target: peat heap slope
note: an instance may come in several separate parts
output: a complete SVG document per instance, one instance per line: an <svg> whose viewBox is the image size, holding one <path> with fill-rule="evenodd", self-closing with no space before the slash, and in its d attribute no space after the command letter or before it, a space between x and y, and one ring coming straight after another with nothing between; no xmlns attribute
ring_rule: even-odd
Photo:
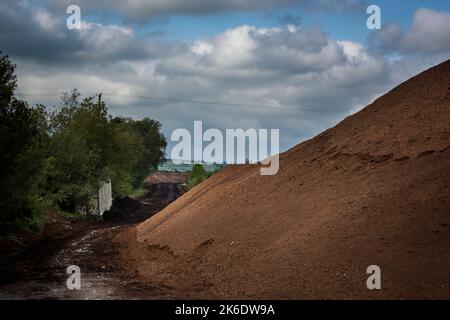
<svg viewBox="0 0 450 320"><path fill-rule="evenodd" d="M185 289L186 296L202 297L233 298L450 298L450 60L403 83L361 111L311 140L304 142L281 155L280 170L276 176L261 176L257 166L229 166L180 198L155 216L141 224L120 239L130 248L123 254L124 263L136 269L146 279ZM366 268L371 265L380 265L382 273L382 290L368 291Z"/></svg>

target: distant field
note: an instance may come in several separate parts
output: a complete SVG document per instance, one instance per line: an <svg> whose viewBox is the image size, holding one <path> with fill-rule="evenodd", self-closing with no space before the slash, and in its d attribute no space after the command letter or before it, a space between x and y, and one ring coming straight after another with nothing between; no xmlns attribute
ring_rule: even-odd
<svg viewBox="0 0 450 320"><path fill-rule="evenodd" d="M195 163L188 163L176 164L172 162L174 161L168 160L166 162L162 164L158 167L158 171L165 171L174 172L172 171L181 172L187 172L191 171L194 164ZM209 172L215 171L223 167L223 165L221 164L208 164L204 163L203 166L206 171Z"/></svg>

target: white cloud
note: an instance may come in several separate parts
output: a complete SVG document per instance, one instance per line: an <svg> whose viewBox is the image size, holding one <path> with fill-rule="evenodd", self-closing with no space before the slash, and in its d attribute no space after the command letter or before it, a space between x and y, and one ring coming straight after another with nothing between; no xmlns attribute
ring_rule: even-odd
<svg viewBox="0 0 450 320"><path fill-rule="evenodd" d="M405 48L412 51L419 51L433 53L441 52L445 50L450 52L450 13L440 12L423 8L418 10L415 14L411 30L407 33L404 42Z"/></svg>
<svg viewBox="0 0 450 320"><path fill-rule="evenodd" d="M249 25L238 26L205 39L198 39L188 43L164 42L137 35L131 28L95 23L86 24L80 33L60 33L52 31L49 13L44 13L35 20L30 20L27 11L10 7L0 12L0 40L4 48L18 64L20 91L42 93L67 91L75 87L86 93L103 92L105 99L115 114L137 117L149 116L162 121L166 135L178 127L190 128L194 120L203 120L206 127L228 128L245 127L281 128L282 150L334 124L348 114L368 104L376 97L417 72L448 58L447 41L449 36L428 20L433 19L447 30L446 14L421 10L416 13L412 28L404 33L393 27L386 28L384 44L400 44L403 54L396 59L390 59L381 52L356 41L337 41L317 28L302 28L291 25L272 28L259 28ZM58 103L58 97L35 96L27 98L31 103L40 102L50 105ZM422 48L423 36L429 40L428 46L439 49L439 54L430 53L430 49ZM12 32L24 41L20 42L7 36ZM195 101L214 102L222 105L195 103ZM162 99L139 99L148 96ZM431 46L431 41L443 46ZM23 27L22 21L30 22Z"/></svg>
<svg viewBox="0 0 450 320"><path fill-rule="evenodd" d="M237 126L279 128L282 132L282 147L286 148L299 140L333 124L353 106L367 102L367 98L386 84L378 79L383 76L383 61L371 56L360 43L348 42L339 42L328 37L317 29L305 29L286 27L263 29L245 25L227 30L209 39L199 39L169 56L161 55L152 59L131 60L124 58L113 64L99 65L87 62L91 66L80 69L39 69L35 72L29 72L34 68L20 63L20 90L26 92L60 92L76 87L82 92L102 92L115 94L105 98L116 114L139 117L150 116L162 121L167 135L174 126L190 127L194 120L203 120L207 127L232 128ZM134 34L125 29L93 24L86 31L93 30L91 55L97 51L96 43L113 52L114 47L108 42L116 42L119 49ZM186 100L186 102L149 100L140 100L138 96L148 96ZM192 103L188 101L209 101L225 105L208 105ZM237 107L226 104L243 104L257 107Z"/></svg>
<svg viewBox="0 0 450 320"><path fill-rule="evenodd" d="M212 45L205 41L199 40L197 41L195 41L191 48L192 52L200 56L208 55L211 54L214 48Z"/></svg>
<svg viewBox="0 0 450 320"><path fill-rule="evenodd" d="M57 24L56 20L54 19L48 11L41 9L42 10L38 10L32 17L37 23L39 27L46 30L46 31L53 32L56 30Z"/></svg>
<svg viewBox="0 0 450 320"><path fill-rule="evenodd" d="M437 54L446 52L450 52L450 13L437 11L425 8L421 8L415 12L412 25L410 30L402 31L398 24L389 24L375 34L374 40L381 46L381 49L388 52L391 51L409 54L413 53L418 54Z"/></svg>
<svg viewBox="0 0 450 320"><path fill-rule="evenodd" d="M209 57L209 61L214 67L227 68L234 68L243 67L252 63L254 56L254 51L256 47L256 44L250 33L255 30L255 27L245 25L243 26L228 30L216 37L212 45L213 49Z"/></svg>

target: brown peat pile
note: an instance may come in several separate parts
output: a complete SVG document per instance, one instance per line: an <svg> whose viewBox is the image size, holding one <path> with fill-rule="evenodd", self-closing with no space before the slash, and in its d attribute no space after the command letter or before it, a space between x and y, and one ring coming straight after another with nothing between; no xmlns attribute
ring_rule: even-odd
<svg viewBox="0 0 450 320"><path fill-rule="evenodd" d="M450 298L450 60L405 82L356 114L347 118L336 126L280 155L280 172L275 176L261 176L258 166L247 165L227 167L177 200L162 211L135 228L119 235L116 239L122 246L122 264L151 282L177 288L188 297L237 299L244 298L283 298L291 299L316 298ZM366 268L371 265L381 266L383 291L369 291L366 286Z"/></svg>

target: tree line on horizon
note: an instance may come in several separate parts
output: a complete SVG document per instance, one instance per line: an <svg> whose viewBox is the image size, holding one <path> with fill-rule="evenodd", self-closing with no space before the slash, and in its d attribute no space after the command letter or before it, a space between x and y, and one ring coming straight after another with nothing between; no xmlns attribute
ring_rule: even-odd
<svg viewBox="0 0 450 320"><path fill-rule="evenodd" d="M167 143L161 131L161 125L158 121L148 118L137 120L112 116L108 112L107 106L99 97L93 96L82 99L80 94L76 89L62 95L60 104L51 110L42 105L31 107L24 101L16 98L17 78L15 74L15 66L8 57L0 53L0 189L0 234L18 227L39 230L42 226L46 209L53 208L73 213L77 206L86 203L102 183L111 181L115 198L128 195L141 186L143 179L163 161Z"/></svg>

